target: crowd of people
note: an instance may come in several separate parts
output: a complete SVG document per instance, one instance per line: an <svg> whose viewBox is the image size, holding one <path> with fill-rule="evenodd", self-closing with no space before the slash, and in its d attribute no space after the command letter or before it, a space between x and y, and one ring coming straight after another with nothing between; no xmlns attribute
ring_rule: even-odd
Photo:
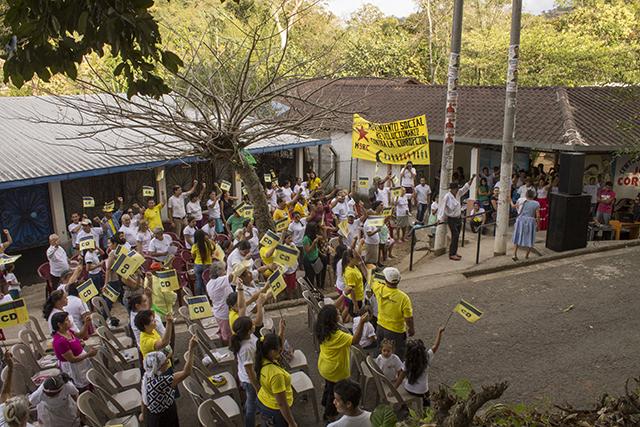
<svg viewBox="0 0 640 427"><path fill-rule="evenodd" d="M4 417L8 425L26 425L30 404L38 408L38 420L45 426L76 426L81 422L75 403L81 393L96 391L88 373L101 356L104 337L95 342L100 317L115 329L121 320L111 314L112 305L121 303L129 313L124 326L140 358L142 419L149 426L179 426L177 406L179 399L178 385L193 375L194 365L219 366L209 358L198 359L203 341L195 332L188 345L183 370L177 370L174 317L184 295L204 296L210 305L216 331L213 341L233 354L234 374L243 392L241 405L245 425L254 427L258 413L264 424L278 426L297 425L292 409L294 396L288 363L295 345L285 337L286 323L282 318L277 326L265 313L265 306L279 298L299 298L303 285L320 308L312 321L318 354L317 372L324 381L323 420L331 426L370 426L369 413L360 408L364 391L352 379L351 349L356 346L372 356L380 372L392 385L429 406L428 371L445 331L441 327L431 348L415 335L412 300L400 287L400 270L384 265L393 255L394 246L408 242L412 226L446 223L451 231L450 259L458 262L457 243L469 189L475 184L477 197L470 215L472 228L495 218L500 177L498 168L467 179L459 167L442 202L409 161L398 174L374 178L367 197L358 196L356 187L327 189L312 170L305 178L278 180L274 174L264 185L275 229L258 231L246 196L234 197L219 184L193 182L187 191L176 184L168 201L149 197L143 207L135 202L127 207L122 197L104 205L102 218L73 213L68 228L72 248L62 247L59 235L51 234L46 252L49 269L49 289L43 311L59 373L44 379L28 397L11 397L9 376L3 389ZM513 175L512 210L517 217L514 234L515 261L520 247L532 250L536 230L545 230L548 220L548 194L557 191L558 177L540 167ZM21 298L21 290L10 263L4 269L3 302ZM144 263L132 274L119 274L114 266L122 252L144 256ZM607 221L606 211L616 198L607 184L597 191L597 220ZM168 292L157 278L173 271L180 288ZM79 290L89 279L99 292L90 302L81 296ZM5 366L10 376L14 364L10 352L5 353ZM276 291L275 277L282 277L284 292ZM323 291L337 291L338 298L329 301ZM283 262L280 251L295 255Z"/></svg>

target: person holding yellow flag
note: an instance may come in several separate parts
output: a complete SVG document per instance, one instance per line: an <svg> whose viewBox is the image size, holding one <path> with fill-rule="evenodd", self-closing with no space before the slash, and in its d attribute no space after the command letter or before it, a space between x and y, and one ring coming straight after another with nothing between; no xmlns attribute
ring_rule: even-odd
<svg viewBox="0 0 640 427"><path fill-rule="evenodd" d="M370 285L378 303L377 336L379 346L385 338L395 343L395 353L404 361L405 353L405 348L407 337L415 335L414 323L411 299L406 293L398 289L398 287L401 277L399 270L393 267L388 267L383 270L385 284L375 280Z"/></svg>
<svg viewBox="0 0 640 427"><path fill-rule="evenodd" d="M323 421L334 421L338 414L337 410L334 404L334 385L339 381L350 378L351 374L350 353L352 345L358 345L361 338L364 326L368 319L368 313L363 314L353 335L339 329L339 312L335 305L330 304L323 307L318 314L315 330L316 336L320 345L320 352L318 362L318 369L320 374L325 380L325 386L322 399L322 404L325 408Z"/></svg>

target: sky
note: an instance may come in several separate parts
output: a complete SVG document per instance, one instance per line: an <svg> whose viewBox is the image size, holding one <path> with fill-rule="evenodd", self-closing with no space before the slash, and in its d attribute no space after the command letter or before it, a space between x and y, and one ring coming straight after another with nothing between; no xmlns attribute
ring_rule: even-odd
<svg viewBox="0 0 640 427"><path fill-rule="evenodd" d="M366 3L372 4L380 8L386 15L394 15L398 17L404 17L416 11L417 8L415 0L327 0L328 7L332 12L341 17L347 17L361 6ZM545 10L553 8L554 0L523 0L523 9L527 12L537 14Z"/></svg>

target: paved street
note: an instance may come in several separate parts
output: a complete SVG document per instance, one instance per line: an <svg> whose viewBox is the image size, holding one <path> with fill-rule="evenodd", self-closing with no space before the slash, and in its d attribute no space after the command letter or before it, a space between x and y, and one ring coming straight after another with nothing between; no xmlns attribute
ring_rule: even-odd
<svg viewBox="0 0 640 427"><path fill-rule="evenodd" d="M638 375L638 355L640 351L640 319L637 315L640 298L637 276L640 248L631 248L547 263L504 274L497 274L472 280L459 275L451 275L442 286L417 278L402 283L409 290L415 307L418 336L430 343L439 324L445 321L449 311L461 296L484 312L483 318L475 324L469 324L456 314L452 317L429 375L431 388L442 382L450 384L461 378L468 378L476 386L507 379L511 385L503 397L502 402L555 403L568 402L577 406L590 406L603 392L622 393L625 379ZM307 354L320 399L322 384L315 371L316 358L306 326L306 315L303 308L286 310L290 340ZM186 397L181 399L181 413L186 425L197 425L191 403ZM313 414L310 404L296 406L295 413L299 420L313 425Z"/></svg>

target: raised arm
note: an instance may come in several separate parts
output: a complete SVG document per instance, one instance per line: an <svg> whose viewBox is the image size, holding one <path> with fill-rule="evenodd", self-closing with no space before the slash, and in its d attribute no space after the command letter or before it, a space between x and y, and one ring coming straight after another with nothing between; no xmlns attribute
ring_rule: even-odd
<svg viewBox="0 0 640 427"><path fill-rule="evenodd" d="M194 335L189 342L189 356L187 360L183 370L175 373L173 377L172 386L174 389L180 383L186 379L187 377L191 375L194 357L195 357L195 349L197 345L197 339Z"/></svg>
<svg viewBox="0 0 640 427"><path fill-rule="evenodd" d="M165 332L161 339L156 341L154 344L154 349L157 351L162 349L168 345L171 341L172 334L173 328L173 317L170 311L165 317L166 321L166 325Z"/></svg>
<svg viewBox="0 0 640 427"><path fill-rule="evenodd" d="M352 345L358 345L361 339L365 323L367 322L369 318L369 314L368 313L364 313L361 317L360 321L358 324L358 326L354 332L352 340Z"/></svg>
<svg viewBox="0 0 640 427"><path fill-rule="evenodd" d="M189 190L184 193L187 197L192 194L195 190L197 186L198 182L198 180L193 180L192 186Z"/></svg>

